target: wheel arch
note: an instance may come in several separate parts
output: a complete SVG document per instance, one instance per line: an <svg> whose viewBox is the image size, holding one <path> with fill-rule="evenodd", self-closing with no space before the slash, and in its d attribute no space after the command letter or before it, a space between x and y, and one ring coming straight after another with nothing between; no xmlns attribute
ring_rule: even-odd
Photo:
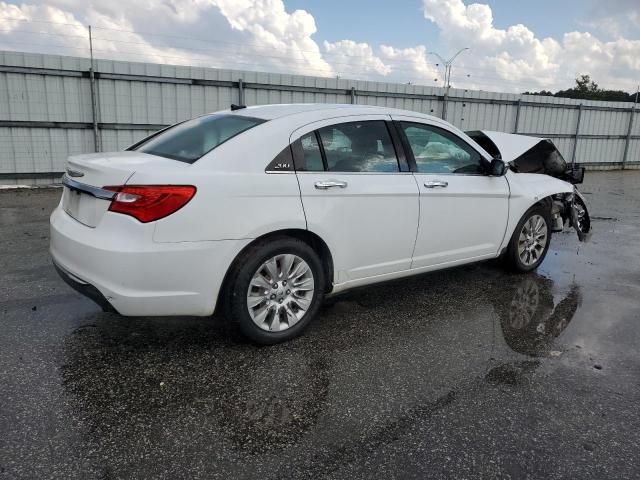
<svg viewBox="0 0 640 480"><path fill-rule="evenodd" d="M528 272L534 270L541 264L545 257L549 248L553 229L550 224L553 204L553 200L550 196L541 199L530 205L523 213L510 236L508 241L502 253L504 254L503 258L508 269L518 273ZM521 229L533 214L545 217L547 227L543 249L534 256L530 248L525 261L522 257L526 250L520 251L520 243L518 239L521 234ZM529 247L533 248L537 245L542 245L531 234ZM535 233L538 233L538 224L535 225ZM530 260L534 263L528 263Z"/></svg>
<svg viewBox="0 0 640 480"><path fill-rule="evenodd" d="M503 254L506 250L517 226L522 218L526 215L528 211L535 207L540 206L547 208L551 211L553 204L553 199L554 193L538 199L531 198L529 202L520 202L517 206L517 212L510 211L508 224L499 253ZM514 206L510 204L510 209L514 209Z"/></svg>
<svg viewBox="0 0 640 480"><path fill-rule="evenodd" d="M230 264L226 272L218 294L218 300L216 303L216 312L221 308L224 290L225 291L239 260L247 251L258 243L271 239L286 237L298 239L308 244L318 255L322 264L326 280L325 293L329 293L333 289L334 270L333 257L329 248L325 241L315 233L308 230L295 228L277 230L264 234L256 238L239 251Z"/></svg>

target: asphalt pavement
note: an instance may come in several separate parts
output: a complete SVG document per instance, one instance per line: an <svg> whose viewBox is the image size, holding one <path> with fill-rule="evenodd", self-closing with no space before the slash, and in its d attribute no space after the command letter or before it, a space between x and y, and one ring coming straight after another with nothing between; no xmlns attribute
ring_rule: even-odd
<svg viewBox="0 0 640 480"><path fill-rule="evenodd" d="M640 175L640 171L620 172L588 172L583 190L589 203L594 233L589 243L579 243L574 232L555 234L546 260L536 274L510 275L490 261L354 291L329 302L303 337L279 346L259 347L244 342L223 318L126 318L104 312L61 282L48 256L48 216L59 200L60 189L0 191L0 479L219 478L402 478L640 478Z"/></svg>

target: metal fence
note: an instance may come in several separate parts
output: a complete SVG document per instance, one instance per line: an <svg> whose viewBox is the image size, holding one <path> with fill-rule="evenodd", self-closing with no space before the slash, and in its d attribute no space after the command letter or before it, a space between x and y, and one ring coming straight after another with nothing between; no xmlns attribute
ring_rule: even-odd
<svg viewBox="0 0 640 480"><path fill-rule="evenodd" d="M602 102L453 89L445 97L443 88L341 79L102 60L95 60L92 69L90 59L14 52L0 52L0 179L5 183L47 183L60 178L68 155L91 152L120 150L161 127L205 113L227 108L232 103L252 105L279 103L351 103L392 107L416 111L442 117L464 130L484 129L518 133L551 138L568 161L574 159L590 168L640 168L640 122L634 122L634 103Z"/></svg>

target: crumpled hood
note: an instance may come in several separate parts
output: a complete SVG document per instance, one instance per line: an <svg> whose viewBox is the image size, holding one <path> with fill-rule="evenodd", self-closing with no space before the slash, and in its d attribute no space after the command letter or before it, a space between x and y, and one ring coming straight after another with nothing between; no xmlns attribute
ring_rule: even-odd
<svg viewBox="0 0 640 480"><path fill-rule="evenodd" d="M465 132L488 153L495 158L500 158L516 172L521 173L535 173L549 175L574 184L582 183L584 175L584 167L573 164L569 166L561 153L550 139L545 138L491 131L478 131Z"/></svg>
<svg viewBox="0 0 640 480"><path fill-rule="evenodd" d="M503 161L510 163L514 161L540 143L548 141L548 139L523 135L492 131L483 130L475 132L468 132L476 135L469 135L473 138L479 134L482 134L492 142L500 153Z"/></svg>

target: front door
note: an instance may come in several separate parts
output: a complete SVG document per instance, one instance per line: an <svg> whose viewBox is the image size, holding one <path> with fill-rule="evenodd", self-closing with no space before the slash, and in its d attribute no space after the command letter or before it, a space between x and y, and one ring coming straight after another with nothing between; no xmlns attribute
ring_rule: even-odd
<svg viewBox="0 0 640 480"><path fill-rule="evenodd" d="M333 257L336 283L352 282L363 279L410 269L412 254L416 238L419 212L418 190L412 174L400 166L389 128L390 117L382 115L368 115L327 120L306 126L293 133L291 138L303 205L309 230L319 235L328 245Z"/></svg>
<svg viewBox="0 0 640 480"><path fill-rule="evenodd" d="M485 166L488 161L473 146L444 125L429 124L412 117L394 116L409 152L415 160L415 176L420 192L420 224L413 257L412 268L432 267L441 265L461 263L493 257L497 254L506 230L508 215L509 187L505 177L493 177L485 174Z"/></svg>

